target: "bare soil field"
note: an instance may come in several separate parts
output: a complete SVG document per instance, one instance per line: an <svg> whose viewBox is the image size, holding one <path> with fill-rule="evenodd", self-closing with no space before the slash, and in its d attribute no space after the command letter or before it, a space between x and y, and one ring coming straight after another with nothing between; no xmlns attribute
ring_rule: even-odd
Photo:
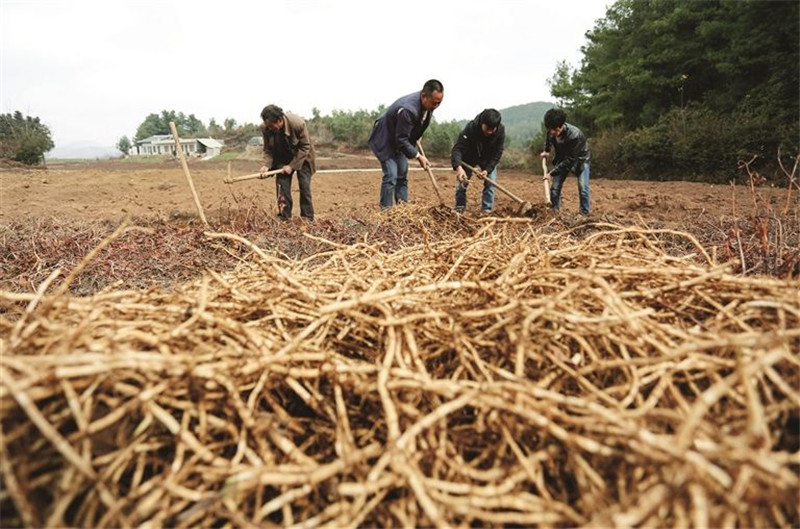
<svg viewBox="0 0 800 529"><path fill-rule="evenodd" d="M46 168L28 168L7 162L0 165L0 290L32 292L57 268L66 274L124 221L149 231L130 234L98 255L70 286L72 294L86 295L115 284L119 287L171 286L200 276L205 268L226 269L235 266L237 259L207 243L206 231L235 233L262 248L290 258L304 258L326 249L322 240L348 245L357 241L381 244L385 251L440 239L448 233L444 223L451 220L455 184L447 160L434 160L435 174L445 205L441 207L426 173L412 166L410 174L410 208L438 208L445 217L414 213L400 218L417 226L396 226L395 218L381 214L378 205L381 174L375 159L363 153L329 153L318 158L318 171L312 182L316 221L311 226L300 220L298 183L293 182L295 200L292 223L277 222L274 179L257 179L225 184L224 179L258 172L259 159L238 159L230 162L189 160L190 172L210 226L205 227L200 220L186 176L177 160L150 162L103 161L51 164ZM733 263L733 271L791 277L799 274L797 199L788 219L772 218L775 211L785 208L787 190L761 186L753 193L746 185L713 185L681 181L660 182L596 179L591 183L593 213L587 218L578 215L577 181L573 176L564 185L562 212L556 217L545 204L540 176L519 171L500 171L499 181L513 193L534 205L532 227L547 225L551 231L602 229L603 225L635 226L690 232L717 262L744 262L744 266ZM479 213L482 184L474 181L468 192L468 206L459 229L462 237L473 234ZM519 205L498 191L493 218L519 218Z"/></svg>
<svg viewBox="0 0 800 529"><path fill-rule="evenodd" d="M79 221L101 220L118 221L127 216L167 219L197 214L188 183L178 162L170 161L156 164L108 162L99 162L76 164L52 164L46 169L0 168L0 224L16 220L50 217ZM731 186L674 181L665 182L595 179L591 183L593 217L610 215L677 227L696 226L699 220L729 217L734 214L734 192ZM381 175L375 159L369 156L320 157L317 170L333 170L375 168L374 172L352 172L318 173L312 181L316 218L333 218L345 216L354 209L367 208L377 211ZM264 211L275 213L275 188L273 179L240 182L230 185L222 182L228 173L228 163L192 161L189 168L207 217L212 219L223 211L249 200L263 205ZM499 182L522 198L534 204L544 202L540 178L520 171L500 171ZM410 172L410 197L413 204L434 205L437 199L427 175L420 170ZM447 205L453 206L454 180L445 160L437 160L434 172ZM562 212L577 211L577 180L572 176L564 185ZM736 214L747 215L754 206L747 187L739 185L735 191ZM258 161L236 160L231 163L231 176L255 173L259 168ZM479 206L481 185L472 184L468 194L468 214L474 214ZM760 192L773 203L781 203L786 190L762 188ZM498 191L497 211L513 211L514 202ZM295 202L293 215L299 215L299 195L294 181Z"/></svg>
<svg viewBox="0 0 800 529"><path fill-rule="evenodd" d="M519 217L512 202L500 195L494 216L478 216L479 184L469 190L470 209L464 216L438 204L426 174L416 170L410 179L413 204L378 212L379 172L355 171L377 165L369 156L322 157L313 185L318 218L313 223L277 221L272 180L224 184L228 164L193 162L190 167L210 225L199 222L188 184L177 162L149 165L117 162L50 166L46 171L4 167L0 173L0 461L0 527L798 527L800 387L800 210L796 196L786 208L786 190L693 184L594 180L594 212L587 218L577 214L577 184L567 181L564 209L557 217L543 205L540 176L502 171L500 181L535 206L530 218ZM229 170L232 177L258 171L258 161L236 161ZM447 168L436 171L448 202L454 191Z"/></svg>

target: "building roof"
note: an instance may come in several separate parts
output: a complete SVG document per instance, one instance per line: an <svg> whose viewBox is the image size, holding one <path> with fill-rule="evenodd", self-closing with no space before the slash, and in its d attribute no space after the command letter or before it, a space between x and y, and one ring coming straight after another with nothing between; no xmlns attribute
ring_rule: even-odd
<svg viewBox="0 0 800 529"><path fill-rule="evenodd" d="M174 143L173 135L154 135L136 142L137 145L147 144L156 145L160 145ZM184 143L198 142L201 143L207 147L214 148L220 148L223 146L223 142L210 138L181 138L179 142Z"/></svg>
<svg viewBox="0 0 800 529"><path fill-rule="evenodd" d="M202 144L208 148L222 148L223 144L216 140L211 138L197 138L196 141Z"/></svg>
<svg viewBox="0 0 800 529"><path fill-rule="evenodd" d="M172 135L153 135L144 139L135 142L138 144L149 143L162 143L166 141L172 141Z"/></svg>

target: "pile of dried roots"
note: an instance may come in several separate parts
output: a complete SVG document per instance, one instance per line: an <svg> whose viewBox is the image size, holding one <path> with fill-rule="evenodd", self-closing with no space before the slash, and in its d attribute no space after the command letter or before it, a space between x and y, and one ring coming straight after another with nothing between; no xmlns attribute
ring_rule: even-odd
<svg viewBox="0 0 800 529"><path fill-rule="evenodd" d="M240 257L221 250L204 236L205 227L196 216L184 217L177 216L169 219L139 218L129 221L137 227L103 247L70 285L70 294L85 296L106 288L133 288L166 287L200 277L205 267L217 270L234 267ZM380 215L369 209L351 211L346 218L319 219L311 225L304 222L281 222L253 203L247 207L225 210L218 217L210 219L211 230L234 233L289 259L306 257L328 248L320 239L349 244L359 241L379 244L387 252L400 247L472 233L476 224L466 217L458 217L439 208L432 209L429 214L419 215L416 207L403 208L400 215ZM67 221L55 217L32 220L16 220L0 227L0 290L31 292L57 268L66 274L113 232L119 223L91 221ZM305 232L314 235L317 239L305 237Z"/></svg>
<svg viewBox="0 0 800 529"><path fill-rule="evenodd" d="M579 237L517 222L481 221L469 234L387 250L370 242L340 244L306 236L328 249L300 259L270 253L236 234L208 233L208 242L242 260L234 271L208 270L202 278L167 290L105 290L83 298L68 294L73 277L43 282L37 294L1 293L7 312L0 317L0 391L2 450L1 525L110 527L531 526L798 527L800 370L800 282L735 276L728 264L717 265L688 234L597 224Z"/></svg>

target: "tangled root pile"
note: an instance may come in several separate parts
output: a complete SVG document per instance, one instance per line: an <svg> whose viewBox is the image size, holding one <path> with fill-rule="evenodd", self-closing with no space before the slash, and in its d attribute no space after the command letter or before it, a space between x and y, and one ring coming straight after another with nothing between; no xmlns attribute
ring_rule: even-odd
<svg viewBox="0 0 800 529"><path fill-rule="evenodd" d="M328 249L300 259L280 256L231 233L207 233L207 239L242 260L234 271L207 270L202 278L169 289L105 290L81 298L68 293L69 284L43 284L36 294L1 293L0 405L2 409L2 525L111 527L522 526L798 527L800 375L800 281L733 276L730 265L716 263L686 234L606 224L582 232L541 229L521 223L485 219L457 237L431 238L390 250L369 241L344 244L308 237Z"/></svg>

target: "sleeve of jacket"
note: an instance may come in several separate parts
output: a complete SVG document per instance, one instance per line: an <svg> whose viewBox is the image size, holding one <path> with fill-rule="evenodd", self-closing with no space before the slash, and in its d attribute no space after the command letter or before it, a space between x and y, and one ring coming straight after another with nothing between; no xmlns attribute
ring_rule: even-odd
<svg viewBox="0 0 800 529"><path fill-rule="evenodd" d="M497 132L494 144L495 148L494 151L488 161L485 169L489 174L497 167L504 151L505 133L504 127L502 127Z"/></svg>
<svg viewBox="0 0 800 529"><path fill-rule="evenodd" d="M292 124L297 140L294 155L289 165L295 170L300 170L306 160L308 160L311 154L311 147L310 138L305 121L299 120Z"/></svg>
<svg viewBox="0 0 800 529"><path fill-rule="evenodd" d="M264 126L261 124L261 128L263 143L263 165L271 170L273 162L273 157L272 146L269 140L267 132Z"/></svg>
<svg viewBox="0 0 800 529"><path fill-rule="evenodd" d="M550 134L546 132L545 135L545 141L543 149L543 151L548 153L551 151L552 145L552 138Z"/></svg>
<svg viewBox="0 0 800 529"><path fill-rule="evenodd" d="M451 151L451 163L454 170L458 168L463 160L463 154L467 146L469 138L466 126L459 135Z"/></svg>
<svg viewBox="0 0 800 529"><path fill-rule="evenodd" d="M413 143L415 141L411 136L414 125L413 121L414 117L407 109L401 108L398 112L395 133L395 137L396 143L399 149L407 158L411 159L416 157L418 152Z"/></svg>

